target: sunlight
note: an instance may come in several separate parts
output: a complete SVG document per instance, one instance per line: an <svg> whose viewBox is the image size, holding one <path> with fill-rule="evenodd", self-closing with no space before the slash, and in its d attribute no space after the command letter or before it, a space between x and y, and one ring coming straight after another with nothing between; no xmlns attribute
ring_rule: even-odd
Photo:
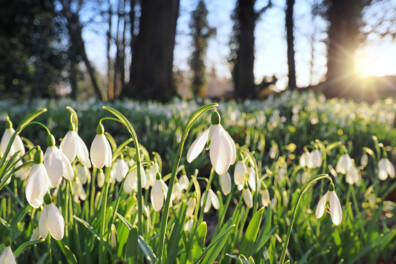
<svg viewBox="0 0 396 264"><path fill-rule="evenodd" d="M358 51L355 57L355 66L356 72L359 76L363 77L392 75L396 74L396 67L395 63L396 56L396 52L383 50L380 53L379 50L374 51L367 49L362 49L364 50Z"/></svg>

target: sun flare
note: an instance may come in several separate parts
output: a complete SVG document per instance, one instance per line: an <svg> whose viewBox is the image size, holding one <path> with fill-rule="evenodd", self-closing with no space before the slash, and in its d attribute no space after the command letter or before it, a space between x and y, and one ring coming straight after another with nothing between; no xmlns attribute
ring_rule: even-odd
<svg viewBox="0 0 396 264"><path fill-rule="evenodd" d="M396 63L395 65L396 57L396 52L391 52L387 51L381 52L377 49L374 53L373 50L364 50L357 53L355 57L355 68L357 75L363 77L392 75L396 74Z"/></svg>

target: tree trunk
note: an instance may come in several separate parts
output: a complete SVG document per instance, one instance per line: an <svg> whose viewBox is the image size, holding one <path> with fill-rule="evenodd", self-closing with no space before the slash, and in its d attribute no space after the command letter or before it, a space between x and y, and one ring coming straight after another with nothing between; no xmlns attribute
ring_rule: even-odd
<svg viewBox="0 0 396 264"><path fill-rule="evenodd" d="M238 23L239 31L236 37L238 45L236 53L237 58L234 65L233 73L236 97L242 99L251 98L255 95L254 86L254 32L256 20L256 16L254 9L255 0L237 0L237 12L236 14Z"/></svg>
<svg viewBox="0 0 396 264"><path fill-rule="evenodd" d="M141 13L139 29L139 33L136 40L136 49L133 55L131 80L133 88L128 91L128 95L133 95L136 99L167 101L171 99L176 93L173 77L173 53L175 42L176 26L179 10L179 0L146 0L141 2Z"/></svg>
<svg viewBox="0 0 396 264"><path fill-rule="evenodd" d="M330 25L328 31L327 72L326 80L327 86L325 92L326 96L330 97L339 96L347 96L353 91L350 91L353 85L355 78L355 67L354 62L355 58L355 54L359 44L359 23L362 16L362 10L364 6L363 0L330 0L327 14Z"/></svg>
<svg viewBox="0 0 396 264"><path fill-rule="evenodd" d="M107 92L108 100L111 101L114 99L114 87L112 83L112 62L111 58L110 53L112 38L112 33L111 35L112 27L112 17L113 15L111 2L112 1L108 0L109 9L108 10L108 30L106 35L107 39L106 53L107 61Z"/></svg>
<svg viewBox="0 0 396 264"><path fill-rule="evenodd" d="M136 0L130 0L130 11L129 15L130 25L130 42L129 46L130 46L131 57L131 61L129 67L129 82L127 86L123 88L120 95L123 96L132 96L132 66L133 58L135 54L136 40L136 34L135 29L136 31L135 24L136 14L135 12Z"/></svg>
<svg viewBox="0 0 396 264"><path fill-rule="evenodd" d="M285 26L286 24L287 42L287 49L288 71L288 88L291 89L295 89L297 88L296 81L295 60L294 39L294 22L293 18L294 12L294 8L295 0L287 0L286 16Z"/></svg>

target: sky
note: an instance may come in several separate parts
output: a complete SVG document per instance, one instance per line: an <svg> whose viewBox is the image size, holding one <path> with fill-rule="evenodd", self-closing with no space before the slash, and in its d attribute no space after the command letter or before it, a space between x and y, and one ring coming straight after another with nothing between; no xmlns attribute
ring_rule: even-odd
<svg viewBox="0 0 396 264"><path fill-rule="evenodd" d="M327 23L320 17L311 18L310 7L313 0L296 0L295 9L295 50L297 86L302 87L317 83L323 80L326 70L326 47L325 43ZM254 71L256 82L260 82L263 76L278 76L277 89L285 89L287 82L286 32L284 26L284 20L285 0L273 0L273 7L262 14L256 25L255 34L255 66ZM232 30L233 23L230 17L235 5L235 0L206 0L208 11L208 19L209 25L216 28L218 34L209 41L207 56L207 69L215 68L219 76L231 78L230 70L227 60L229 52L228 44ZM359 49L356 60L357 67L362 76L396 74L396 43L390 38L380 39L374 35L369 35L365 45ZM174 68L188 71L188 59L192 53L191 40L189 33L189 25L191 14L196 6L197 0L180 0L180 13L177 26L176 44L174 52ZM99 36L97 31L89 28L84 31L84 37L86 41L88 56L93 61L100 72L104 74L106 69L105 46L105 35ZM257 10L266 5L269 0L257 0L255 8ZM380 11L375 9L365 12L365 16L371 17ZM313 53L313 75L310 74L310 64ZM388 2L396 5L396 0L384 0Z"/></svg>

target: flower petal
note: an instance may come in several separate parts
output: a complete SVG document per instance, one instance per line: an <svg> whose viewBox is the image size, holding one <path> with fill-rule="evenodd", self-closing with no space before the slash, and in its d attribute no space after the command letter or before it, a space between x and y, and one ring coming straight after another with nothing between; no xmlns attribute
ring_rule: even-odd
<svg viewBox="0 0 396 264"><path fill-rule="evenodd" d="M328 191L326 194L322 196L318 203L315 214L316 218L321 218L324 212L326 202L328 198Z"/></svg>
<svg viewBox="0 0 396 264"><path fill-rule="evenodd" d="M40 235L44 240L47 237L48 233L48 226L47 222L48 218L48 207L46 206L44 206L44 208L42 212L41 213L39 220L39 231Z"/></svg>
<svg viewBox="0 0 396 264"><path fill-rule="evenodd" d="M78 158L85 167L91 168L91 163L89 159L89 153L86 145L84 142L76 132L76 153L76 154Z"/></svg>
<svg viewBox="0 0 396 264"><path fill-rule="evenodd" d="M231 147L231 155L232 153L231 161L231 165L235 163L236 157L236 150L235 143L231 137L228 133L223 127L222 130L226 139L228 140Z"/></svg>
<svg viewBox="0 0 396 264"><path fill-rule="evenodd" d="M228 170L231 164L231 160L232 156L230 143L229 142L221 131L221 127L222 126L218 125L213 127L213 134L211 139L210 152L210 159L212 164L217 174L221 175L225 174Z"/></svg>
<svg viewBox="0 0 396 264"><path fill-rule="evenodd" d="M335 225L339 225L341 223L342 219L342 209L338 198L335 192L333 191L329 191L330 210L332 221Z"/></svg>
<svg viewBox="0 0 396 264"><path fill-rule="evenodd" d="M245 188L242 193L243 197L244 200L246 205L248 208L252 208L253 206L253 200L251 192L247 189Z"/></svg>
<svg viewBox="0 0 396 264"><path fill-rule="evenodd" d="M74 171L71 165L69 160L68 160L66 156L63 152L59 151L60 156L61 156L63 168L63 175L65 179L72 181L74 178Z"/></svg>
<svg viewBox="0 0 396 264"><path fill-rule="evenodd" d="M44 196L48 190L49 189L47 179L48 178L46 170L43 164L34 164L28 177L25 190L27 200L32 207L37 208L43 204L43 200Z"/></svg>
<svg viewBox="0 0 396 264"><path fill-rule="evenodd" d="M57 187L60 183L62 179L63 173L63 165L60 154L58 152L60 151L54 146L50 147L48 147L44 156L44 165L47 171L48 177L48 182L49 186L53 188Z"/></svg>
<svg viewBox="0 0 396 264"><path fill-rule="evenodd" d="M220 206L218 198L216 194L210 189L209 192L209 194L211 201L212 204L215 209L218 210ZM209 197L208 198L209 200Z"/></svg>
<svg viewBox="0 0 396 264"><path fill-rule="evenodd" d="M73 162L76 156L77 152L77 139L76 141L77 132L75 131L68 131L65 136L61 142L60 147L60 149L65 155L69 160L70 163Z"/></svg>
<svg viewBox="0 0 396 264"><path fill-rule="evenodd" d="M209 136L209 129L207 129L196 139L190 147L187 154L187 161L190 163L201 153L204 148L206 143L207 143Z"/></svg>
<svg viewBox="0 0 396 264"><path fill-rule="evenodd" d="M164 197L162 189L162 185L160 181L161 180L156 180L153 187L152 186L151 195L151 202L154 210L158 212L159 211L160 211L163 205L164 199Z"/></svg>
<svg viewBox="0 0 396 264"><path fill-rule="evenodd" d="M94 139L91 146L90 152L92 164L95 167L99 169L103 168L105 164L106 154L106 147L105 142L106 140L104 134L97 134Z"/></svg>
<svg viewBox="0 0 396 264"><path fill-rule="evenodd" d="M64 220L62 215L58 208L53 204L51 203L48 207L48 229L51 235L55 240L59 240L63 239L64 233Z"/></svg>
<svg viewBox="0 0 396 264"><path fill-rule="evenodd" d="M220 176L219 179L222 191L224 195L228 195L231 191L231 188L232 184L230 175L228 172L225 174Z"/></svg>

